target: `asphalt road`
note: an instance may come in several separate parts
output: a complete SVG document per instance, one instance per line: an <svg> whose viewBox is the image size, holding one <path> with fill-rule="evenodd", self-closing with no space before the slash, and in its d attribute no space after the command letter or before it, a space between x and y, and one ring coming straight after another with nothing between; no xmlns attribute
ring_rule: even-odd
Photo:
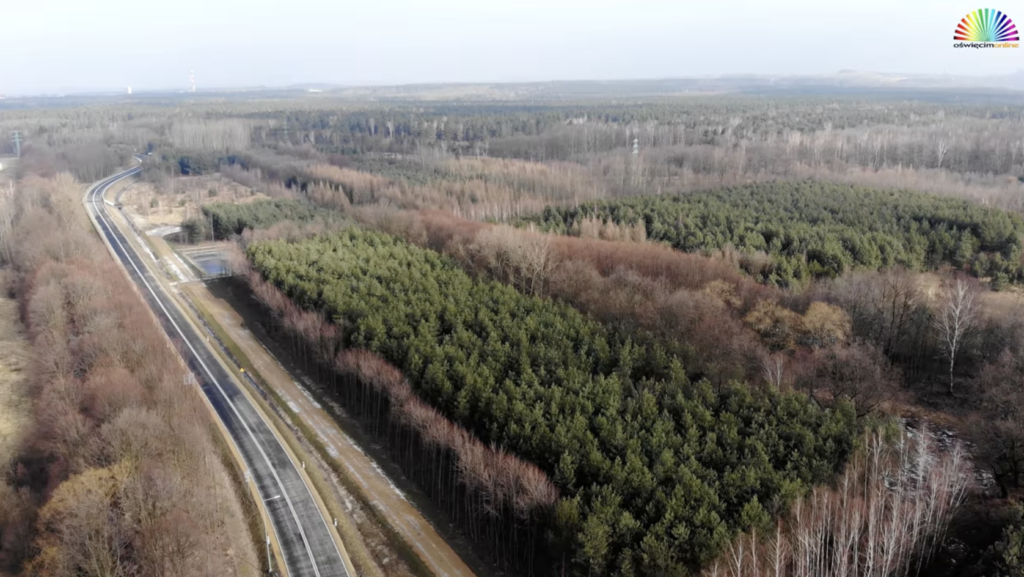
<svg viewBox="0 0 1024 577"><path fill-rule="evenodd" d="M246 463L270 518L290 577L349 577L350 573L332 536L332 531L296 467L272 430L242 392L228 371L220 364L204 338L198 334L109 216L102 196L109 187L120 180L138 174L141 168L134 168L111 177L95 186L86 194L86 206L117 259L127 271L173 342L180 343L179 349L186 364L196 377L203 392L212 404Z"/></svg>

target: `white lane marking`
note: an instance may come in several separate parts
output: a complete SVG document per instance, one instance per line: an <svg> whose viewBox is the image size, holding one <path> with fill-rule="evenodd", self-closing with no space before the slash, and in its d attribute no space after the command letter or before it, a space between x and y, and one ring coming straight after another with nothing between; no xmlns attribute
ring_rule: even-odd
<svg viewBox="0 0 1024 577"><path fill-rule="evenodd" d="M261 445L256 439L246 421L242 417L233 403L213 376L210 370L185 336L180 328L135 263L130 257L130 253L113 232L113 227L103 211L95 210L96 214L102 218L104 223L111 232L111 236L121 249L145 286L166 316L168 320L188 347L239 420L262 455L279 487L284 488L283 484ZM316 576L321 577L317 565L301 523L288 495L283 490L285 499L302 538L305 547ZM134 169L127 173L123 173L107 182L97 186L91 194L95 195L98 191L103 191L116 181L133 174L139 170ZM330 529L318 505L316 508L330 534ZM260 414L254 410L276 439L276 435ZM332 536L332 542L341 559L341 554ZM348 575L348 569L342 558L342 568ZM313 501L312 494L304 482L303 484Z"/></svg>
<svg viewBox="0 0 1024 577"><path fill-rule="evenodd" d="M97 211L103 222L111 232L110 238L117 243L149 292L180 336L182 340L189 348L212 382L216 387L241 423L264 459L279 487L284 488L283 484L265 452L246 422L218 382L213 376L210 370L185 336L149 283L142 272L131 258L129 252L117 237L110 221L105 215ZM285 498L298 529L316 576L320 577L319 571L301 523L291 502L286 493ZM94 190L94 194L100 190L104 191L119 179L114 179L109 183Z"/></svg>
<svg viewBox="0 0 1024 577"><path fill-rule="evenodd" d="M166 316L168 320L181 337L183 341L189 348L212 382L216 387L241 423L264 459L278 485L283 490L284 486L268 457L247 423L207 366L197 352L192 346L141 271L131 258L129 252L113 232L112 224L106 215L100 214L104 223L111 232L111 237L119 246L145 286ZM317 565L301 523L289 497L285 494L285 499L298 529L316 576L320 577ZM105 193L105 189L119 179L115 179L101 188Z"/></svg>

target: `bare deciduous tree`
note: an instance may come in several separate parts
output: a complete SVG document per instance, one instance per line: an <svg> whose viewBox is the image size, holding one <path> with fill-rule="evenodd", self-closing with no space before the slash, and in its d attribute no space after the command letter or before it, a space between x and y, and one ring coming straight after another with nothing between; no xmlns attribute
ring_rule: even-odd
<svg viewBox="0 0 1024 577"><path fill-rule="evenodd" d="M938 300L934 325L949 367L949 393L953 394L954 384L954 370L957 354L962 350L964 342L976 328L980 317L976 299L978 290L974 284L961 277L946 283Z"/></svg>
<svg viewBox="0 0 1024 577"><path fill-rule="evenodd" d="M845 398L854 402L858 415L866 415L895 395L897 388L897 373L889 368L884 356L873 346L863 343L853 343L845 347L817 350L811 357L813 361L813 369L810 376L814 387L827 389L829 398L834 399Z"/></svg>
<svg viewBox="0 0 1024 577"><path fill-rule="evenodd" d="M935 144L936 148L936 158L937 156L936 168L941 168L944 159L949 149L949 143L948 139L944 137L937 140Z"/></svg>
<svg viewBox="0 0 1024 577"><path fill-rule="evenodd" d="M785 520L780 520L767 540L759 540L756 531L739 537L726 552L702 574L707 577L724 575L746 577L885 577L917 574L941 542L953 515L964 501L972 477L966 454L959 442L944 450L938 448L927 430L905 431L890 443L881 431L867 434L862 449L833 488L819 487L795 503Z"/></svg>
<svg viewBox="0 0 1024 577"><path fill-rule="evenodd" d="M548 235L519 231L507 226L496 226L479 231L476 240L466 248L474 256L483 260L492 275L532 295L541 294L552 265L550 242Z"/></svg>
<svg viewBox="0 0 1024 577"><path fill-rule="evenodd" d="M784 377L785 358L783 354L779 353L771 354L764 352L759 356L759 361L763 377L768 384L776 389L780 389L783 385Z"/></svg>
<svg viewBox="0 0 1024 577"><path fill-rule="evenodd" d="M1024 357L1019 354L1024 353L1017 344L1014 348L1018 351L1018 355L1007 349L996 359L983 365L974 380L975 389L981 396L983 405L988 409L988 418L979 419L972 425L970 433L977 448L974 452L974 457L989 467L1004 497L1008 496L1011 488L1020 486L1024 480Z"/></svg>
<svg viewBox="0 0 1024 577"><path fill-rule="evenodd" d="M175 146L193 150L222 152L228 150L245 150L251 146L251 125L243 119L209 120L188 119L175 122L170 126L168 137Z"/></svg>

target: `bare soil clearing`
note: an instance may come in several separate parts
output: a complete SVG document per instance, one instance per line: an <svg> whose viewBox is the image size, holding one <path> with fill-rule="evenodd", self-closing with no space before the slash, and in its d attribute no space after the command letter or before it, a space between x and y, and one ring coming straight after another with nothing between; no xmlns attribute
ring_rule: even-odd
<svg viewBox="0 0 1024 577"><path fill-rule="evenodd" d="M207 204L223 202L239 204L270 198L218 175L214 175L176 178L166 186L158 186L148 182L138 181L127 186L121 198L124 209L142 230L160 226L178 226L183 220L199 215L199 207Z"/></svg>

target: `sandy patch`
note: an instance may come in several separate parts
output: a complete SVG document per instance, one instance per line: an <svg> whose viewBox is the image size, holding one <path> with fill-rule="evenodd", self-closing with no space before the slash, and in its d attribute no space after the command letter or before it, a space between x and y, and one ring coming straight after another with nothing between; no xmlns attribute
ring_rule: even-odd
<svg viewBox="0 0 1024 577"><path fill-rule="evenodd" d="M218 174L193 177L184 177L174 178L162 186L140 181L129 185L124 190L121 200L123 207L141 229L146 230L152 227L180 225L182 221L200 215L199 208L206 204L222 202L236 204L250 202L268 197L223 177ZM112 191L116 196L119 189Z"/></svg>

